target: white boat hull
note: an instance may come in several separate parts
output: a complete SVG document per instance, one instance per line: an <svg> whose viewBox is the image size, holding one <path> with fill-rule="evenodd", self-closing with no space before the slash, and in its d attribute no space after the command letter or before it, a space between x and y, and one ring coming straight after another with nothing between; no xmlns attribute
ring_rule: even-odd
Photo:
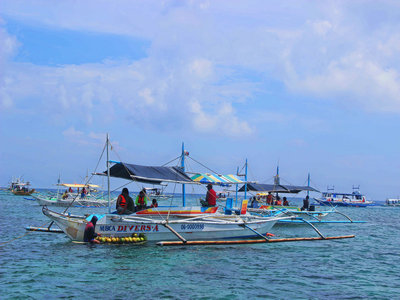
<svg viewBox="0 0 400 300"><path fill-rule="evenodd" d="M33 196L31 197L35 198L40 206L49 206L64 207L68 207L72 205L81 206L101 207L105 207L108 206L108 202L103 200L104 201L100 201L93 198L82 198L78 197L75 201L75 198L70 197L66 199L48 198L40 196Z"/></svg>
<svg viewBox="0 0 400 300"><path fill-rule="evenodd" d="M228 216L220 215L209 218L201 219L190 219L181 220L173 219L169 221L168 225L185 239L190 240L212 240L241 238L258 236L253 231L243 226L243 221L237 216ZM163 241L176 240L179 238L162 224L163 219L156 219L115 215L113 214L99 216L96 226L96 232L103 236L120 237L128 237L136 233L144 233L149 241ZM72 241L83 241L83 235L87 220L83 218L72 217L54 212L44 208L43 213L56 223L68 236ZM254 217L243 217L247 218L246 225L262 234L267 233L280 218L264 218L254 219Z"/></svg>

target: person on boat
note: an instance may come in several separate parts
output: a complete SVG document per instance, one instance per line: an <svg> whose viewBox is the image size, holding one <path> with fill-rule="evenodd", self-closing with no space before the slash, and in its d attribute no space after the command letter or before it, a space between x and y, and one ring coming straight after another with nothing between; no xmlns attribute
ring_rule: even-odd
<svg viewBox="0 0 400 300"><path fill-rule="evenodd" d="M268 205L272 205L273 203L273 196L271 192L269 192L267 196L266 204Z"/></svg>
<svg viewBox="0 0 400 300"><path fill-rule="evenodd" d="M65 190L65 191L62 196L62 199L64 199L68 198L68 190Z"/></svg>
<svg viewBox="0 0 400 300"><path fill-rule="evenodd" d="M73 193L73 190L70 186L68 190L69 193Z"/></svg>
<svg viewBox="0 0 400 300"><path fill-rule="evenodd" d="M143 210L147 208L147 198L145 190L143 189L136 198L135 205L136 203L137 211Z"/></svg>
<svg viewBox="0 0 400 300"><path fill-rule="evenodd" d="M283 197L283 206L289 206L289 203L286 197Z"/></svg>
<svg viewBox="0 0 400 300"><path fill-rule="evenodd" d="M158 204L156 199L152 199L152 206L151 204L150 208L154 208L158 207Z"/></svg>
<svg viewBox="0 0 400 300"><path fill-rule="evenodd" d="M95 239L95 238L100 235L95 232L95 229L96 223L98 219L96 216L93 216L90 222L87 223L85 228L84 235L84 242L97 243L97 244L101 242Z"/></svg>
<svg viewBox="0 0 400 300"><path fill-rule="evenodd" d="M208 184L207 187L208 190L206 196L206 200L202 200L200 201L202 205L202 206L207 207L212 207L216 206L216 202L217 196L215 191L213 190L212 185L213 184Z"/></svg>
<svg viewBox="0 0 400 300"><path fill-rule="evenodd" d="M250 203L250 207L253 208L258 208L258 202L256 196L253 196L251 201Z"/></svg>
<svg viewBox="0 0 400 300"><path fill-rule="evenodd" d="M302 212L304 210L309 210L309 197L308 194L304 200L303 198L303 207L301 208Z"/></svg>
<svg viewBox="0 0 400 300"><path fill-rule="evenodd" d="M274 205L281 206L282 204L281 200L279 196L278 197L277 195L276 200L274 204Z"/></svg>
<svg viewBox="0 0 400 300"><path fill-rule="evenodd" d="M134 205L133 200L129 195L129 191L127 188L123 188L122 193L118 196L116 204L117 213L120 214L132 214L134 211Z"/></svg>

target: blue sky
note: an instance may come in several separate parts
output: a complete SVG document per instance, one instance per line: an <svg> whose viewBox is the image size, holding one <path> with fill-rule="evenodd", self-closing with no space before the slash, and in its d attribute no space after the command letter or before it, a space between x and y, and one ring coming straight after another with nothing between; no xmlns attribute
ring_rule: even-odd
<svg viewBox="0 0 400 300"><path fill-rule="evenodd" d="M63 181L79 181L95 167L108 131L120 159L131 163L159 165L179 155L182 141L193 157L221 173L232 173L248 159L250 179L269 183L279 162L282 179L293 184L304 184L309 171L314 185L324 191L327 185L335 185L337 191L351 191L352 185L359 185L369 198L379 200L400 195L400 142L398 138L400 107L400 4L394 1L234 1L3 1L0 11L0 185L5 185L14 176L23 176L37 187L50 187L61 173Z"/></svg>

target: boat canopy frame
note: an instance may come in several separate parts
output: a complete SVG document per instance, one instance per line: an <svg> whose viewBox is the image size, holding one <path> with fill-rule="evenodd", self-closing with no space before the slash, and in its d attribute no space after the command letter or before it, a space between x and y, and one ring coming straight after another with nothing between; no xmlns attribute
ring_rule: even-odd
<svg viewBox="0 0 400 300"><path fill-rule="evenodd" d="M304 191L319 192L319 191L312 187L308 186L296 186L292 185L272 184L267 184L251 183L247 183L247 191L244 184L244 186L240 187L239 192L249 191L258 192L264 192L285 193L298 193L302 191Z"/></svg>

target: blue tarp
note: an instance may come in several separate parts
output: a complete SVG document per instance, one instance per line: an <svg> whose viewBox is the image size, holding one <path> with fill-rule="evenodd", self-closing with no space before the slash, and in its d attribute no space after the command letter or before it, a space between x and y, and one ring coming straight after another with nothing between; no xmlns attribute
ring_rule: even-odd
<svg viewBox="0 0 400 300"><path fill-rule="evenodd" d="M158 184L164 181L168 181L184 183L193 183L190 177L185 174L179 167L152 166L147 166L131 164L120 162L110 168L110 176L113 177L121 178L143 182L147 183ZM103 174L107 174L106 170Z"/></svg>

